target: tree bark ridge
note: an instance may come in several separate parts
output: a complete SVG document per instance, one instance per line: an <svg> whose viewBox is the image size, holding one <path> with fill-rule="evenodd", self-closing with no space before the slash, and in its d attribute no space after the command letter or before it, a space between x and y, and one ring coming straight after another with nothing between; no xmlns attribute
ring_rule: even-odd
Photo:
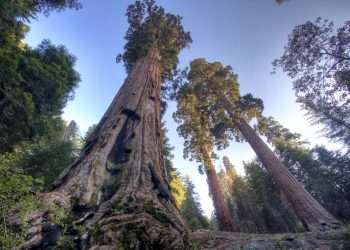
<svg viewBox="0 0 350 250"><path fill-rule="evenodd" d="M205 171L207 176L207 180L211 196L212 196L214 206L220 230L229 231L233 231L238 232L239 228L237 224L233 221L226 199L219 183L218 177L208 151L207 147L203 146L201 150L203 155L205 159Z"/></svg>
<svg viewBox="0 0 350 250"><path fill-rule="evenodd" d="M79 222L83 230L79 234L78 249L185 249L189 248L188 237L188 231L171 196L162 153L162 140L160 130L160 92L161 82L159 58L159 53L157 49L152 48L146 57L139 59L115 97L93 133L89 137L80 157L62 177L57 181L53 192L46 194L47 202L61 206L72 215L75 222ZM40 242L35 244L39 247L46 247L57 244L57 242L48 243L43 236ZM41 234L43 224L36 226L38 232L37 237ZM29 241L23 245L21 249L29 249Z"/></svg>
<svg viewBox="0 0 350 250"><path fill-rule="evenodd" d="M243 118L237 116L232 110L232 105L225 95L223 93L219 93L220 100L225 109L231 117L232 121L238 128L255 152L261 161L283 192L299 218L307 229L311 231L323 231L337 228L342 224L337 220L312 197L310 193L305 190L302 184L297 181L297 180L288 170L272 151Z"/></svg>

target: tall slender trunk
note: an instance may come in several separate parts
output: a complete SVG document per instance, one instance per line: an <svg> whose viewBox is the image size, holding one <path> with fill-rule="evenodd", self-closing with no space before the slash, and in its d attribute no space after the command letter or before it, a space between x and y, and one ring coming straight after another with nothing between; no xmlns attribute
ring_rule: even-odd
<svg viewBox="0 0 350 250"><path fill-rule="evenodd" d="M210 154L204 145L202 148L202 153L205 159L205 167L209 189L211 194L215 211L217 217L220 230L231 231L239 231L238 225L233 221L231 214L224 196L223 192L219 183L217 174L210 158Z"/></svg>
<svg viewBox="0 0 350 250"><path fill-rule="evenodd" d="M160 115L160 89L161 81L158 49L151 49L147 56L138 60L96 128L89 138L79 158L62 176L55 184L54 191L45 195L46 203L53 202L63 207L74 218L74 224L82 225L83 231L73 237L78 238L78 249L186 249L188 232L170 193L167 176L162 155L162 145ZM57 240L52 242L52 237L43 234L44 223L37 223L36 230L37 234L21 247L35 246L40 249L57 244Z"/></svg>
<svg viewBox="0 0 350 250"><path fill-rule="evenodd" d="M340 223L324 208L304 189L303 185L296 180L296 179L263 141L243 118L237 117L235 113L232 110L232 105L224 94L220 93L220 101L230 116L233 122L238 128L244 137L248 142L279 187L283 192L299 218L303 223L307 230L314 231L320 231L332 229L339 227Z"/></svg>

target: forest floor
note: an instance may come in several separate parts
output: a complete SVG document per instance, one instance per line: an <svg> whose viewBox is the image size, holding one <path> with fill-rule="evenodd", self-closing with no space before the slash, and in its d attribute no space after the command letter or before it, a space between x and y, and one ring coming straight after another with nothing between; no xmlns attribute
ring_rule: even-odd
<svg viewBox="0 0 350 250"><path fill-rule="evenodd" d="M350 250L350 234L348 229L333 230L335 231L321 232L290 233L278 234L254 234L240 233L224 232L204 230L197 230L192 233L192 238L200 248L198 249L233 250L286 250L290 249L299 250L313 250L317 249L322 250Z"/></svg>

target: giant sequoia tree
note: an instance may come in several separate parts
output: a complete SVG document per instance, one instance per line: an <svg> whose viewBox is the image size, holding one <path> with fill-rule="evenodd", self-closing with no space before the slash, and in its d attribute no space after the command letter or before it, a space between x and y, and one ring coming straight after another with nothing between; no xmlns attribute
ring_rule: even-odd
<svg viewBox="0 0 350 250"><path fill-rule="evenodd" d="M154 1L137 1L128 8L127 15L130 26L125 37L127 41L124 52L120 57L124 61L128 74L127 78L99 123L88 139L78 159L59 179L51 193L44 194L46 204L54 204L54 206L46 205L47 209L39 209L29 217L32 230L29 239L21 248L48 248L64 242L73 242L74 248L91 249L184 249L189 246L186 228L169 190L168 179L162 155L162 146L160 114L160 92L162 82L170 78L177 64L177 56L181 49L188 45L191 40L189 34L183 30L180 17L165 12L163 8L155 5ZM59 223L54 219L57 209L70 217L70 223Z"/></svg>
<svg viewBox="0 0 350 250"><path fill-rule="evenodd" d="M245 173L245 177L238 176L235 171L233 166L229 161L227 157L223 157L223 164L226 169L219 172L222 186L225 188L225 193L229 202L231 211L242 232L251 233L271 233L294 232L298 230L296 222L298 221L285 200L284 196L271 177L263 167L261 163L257 160L244 162Z"/></svg>
<svg viewBox="0 0 350 250"><path fill-rule="evenodd" d="M211 100L213 104L206 110L201 110L202 113L206 112L212 115L226 113L232 123L221 125L224 134L226 129L235 132L239 131L240 135L249 143L263 164L270 173L293 207L296 213L307 229L312 231L330 229L339 224L336 219L323 208L303 187L268 147L249 124L249 121L254 117L258 117L262 110L262 101L249 95L238 98L231 95L233 84L238 86L237 82L232 83L232 79L238 79L232 72L230 67L225 67L219 62L209 63L203 59L196 59L191 64L191 69L188 75L189 85L201 91L197 92L201 97L206 96L206 100ZM221 120L214 118L215 122Z"/></svg>
<svg viewBox="0 0 350 250"><path fill-rule="evenodd" d="M214 127L215 123L215 119L221 119L219 112L215 118L209 115L209 109L212 104L210 99L202 98L195 94L201 90L188 85L183 86L177 94L177 110L174 114L175 120L180 124L177 130L181 136L185 139L184 156L185 158L189 158L203 164L206 175L210 193L212 197L216 215L221 230L236 231L239 229L232 219L222 190L220 186L214 164L213 163L213 148L216 143L220 147L227 145L227 138L221 138L221 140L216 140L211 131ZM236 89L232 88L233 95Z"/></svg>
<svg viewBox="0 0 350 250"><path fill-rule="evenodd" d="M307 144L307 142L302 140L300 134L293 133L284 127L271 117L262 117L259 122L259 131L267 137L268 141L273 144L276 153L291 172L322 205L335 216L343 221L349 221L350 215L350 198L348 194L350 186L349 181L350 176L349 161L350 159L348 155L337 151L332 152L321 146L317 146L311 149Z"/></svg>

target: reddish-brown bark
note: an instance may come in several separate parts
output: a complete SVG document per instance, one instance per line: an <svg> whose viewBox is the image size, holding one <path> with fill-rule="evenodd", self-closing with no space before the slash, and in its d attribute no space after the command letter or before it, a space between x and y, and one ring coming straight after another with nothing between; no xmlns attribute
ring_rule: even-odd
<svg viewBox="0 0 350 250"><path fill-rule="evenodd" d="M296 179L276 156L272 151L256 133L245 120L237 116L232 109L232 105L225 95L220 94L220 100L234 123L248 142L272 177L283 192L299 218L303 223L307 230L314 231L333 229L339 227L340 223L324 208L304 189L303 185L296 180Z"/></svg>
<svg viewBox="0 0 350 250"><path fill-rule="evenodd" d="M73 218L72 224L80 225L84 229L73 237L81 249L185 249L189 247L187 229L180 215L170 192L162 152L162 143L160 123L160 92L161 82L159 58L159 54L156 49L152 49L147 56L138 60L95 130L89 138L79 158L56 183L54 191L45 195L45 203L54 203L64 208ZM46 217L47 211L37 211L35 221L31 220L31 232L30 239L23 245L21 249L45 249L56 244L62 232L49 220L40 218ZM73 232L66 232L70 237Z"/></svg>
<svg viewBox="0 0 350 250"><path fill-rule="evenodd" d="M214 165L213 165L209 155L210 155L206 147L204 145L201 152L205 158L205 169L209 190L212 197L213 203L219 226L220 230L229 231L235 231L235 232L239 231L238 226L233 220L224 195L218 180L218 177Z"/></svg>

